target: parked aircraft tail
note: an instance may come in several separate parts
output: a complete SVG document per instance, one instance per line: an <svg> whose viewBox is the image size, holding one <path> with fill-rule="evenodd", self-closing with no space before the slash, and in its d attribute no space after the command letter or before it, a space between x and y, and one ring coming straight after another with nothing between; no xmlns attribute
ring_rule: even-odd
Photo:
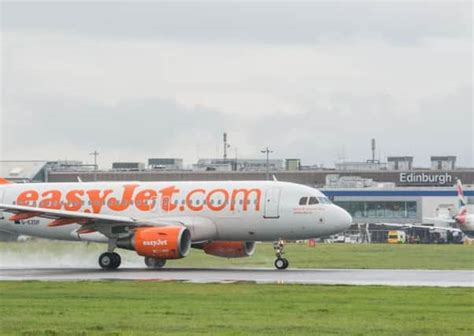
<svg viewBox="0 0 474 336"><path fill-rule="evenodd" d="M461 180L459 178L457 181L457 192L459 203L459 211L457 215L453 218L460 224L464 224L466 220L467 211L466 200L464 196L464 192Z"/></svg>

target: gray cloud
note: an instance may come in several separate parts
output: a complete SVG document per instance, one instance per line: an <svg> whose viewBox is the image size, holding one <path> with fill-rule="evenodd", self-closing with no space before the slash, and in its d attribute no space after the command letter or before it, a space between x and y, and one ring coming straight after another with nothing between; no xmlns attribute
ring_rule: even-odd
<svg viewBox="0 0 474 336"><path fill-rule="evenodd" d="M429 155L458 154L460 164L474 164L474 130L472 104L472 15L470 2L402 2L232 3L115 3L35 4L2 2L3 57L0 152L7 159L90 159L88 153L97 147L104 165L116 160L143 160L152 156L178 156L190 163L197 158L219 155L222 131L227 131L238 156L259 157L261 148L271 145L276 157L300 157L306 164L321 163L330 166L343 151L347 160L365 160L369 155L369 138L377 138L382 155L415 155L417 165L427 165Z"/></svg>
<svg viewBox="0 0 474 336"><path fill-rule="evenodd" d="M362 1L358 2L329 1L325 2L196 2L124 3L62 3L2 3L2 30L45 31L58 31L85 36L124 39L137 39L150 38L200 40L220 42L241 41L261 43L310 44L321 42L332 42L360 36L373 36L403 44L416 42L423 38L443 37L452 38L471 38L472 10L472 3L468 1L422 2L388 2Z"/></svg>
<svg viewBox="0 0 474 336"><path fill-rule="evenodd" d="M276 157L300 157L307 163L322 163L327 166L333 163L344 148L348 159L365 160L369 154L369 139L374 137L379 141L382 156L391 155L415 155L418 164L427 162L430 155L452 154L460 155L461 164L473 163L472 127L473 123L471 96L472 88L466 87L448 96L424 99L416 109L416 113L397 114L397 99L389 95L371 96L359 96L348 93L334 96L330 108L321 105L316 99L311 107L302 113L291 116L275 113L270 116L242 116L224 113L204 107L186 108L173 101L156 99L125 101L115 106L106 106L101 104L57 97L37 97L15 108L15 113L4 114L4 152L12 157L39 142L47 149L57 148L67 155L67 147L86 153L94 148L101 148L103 163L130 158L142 161L149 157L159 155L184 156L189 163L199 157L216 156L216 147L220 148L221 132L227 131L233 145L238 148L238 154L247 157L260 157L259 149L269 144L275 152Z"/></svg>

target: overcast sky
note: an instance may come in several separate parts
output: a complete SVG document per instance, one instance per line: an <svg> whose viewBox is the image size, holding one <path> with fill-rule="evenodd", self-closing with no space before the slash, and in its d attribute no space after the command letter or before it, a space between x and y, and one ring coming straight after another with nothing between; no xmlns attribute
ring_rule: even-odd
<svg viewBox="0 0 474 336"><path fill-rule="evenodd" d="M222 132L228 132L231 157L262 158L261 149L270 145L274 158L301 158L304 164L322 164L332 167L337 160L360 161L370 158L370 138L377 138L379 156L413 155L417 166L428 166L430 155L458 155L458 165L474 166L474 135L472 67L472 2L309 2L227 2L221 3L172 2L110 3L1 3L1 70L0 159L76 159L91 162L90 152L97 148L102 168L108 168L113 161L145 161L150 157L179 157L189 164L200 158L222 156Z"/></svg>

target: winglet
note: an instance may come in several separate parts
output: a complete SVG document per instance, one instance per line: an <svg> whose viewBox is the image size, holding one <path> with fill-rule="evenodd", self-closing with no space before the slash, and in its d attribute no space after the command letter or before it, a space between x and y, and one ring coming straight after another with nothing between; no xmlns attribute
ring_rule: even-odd
<svg viewBox="0 0 474 336"><path fill-rule="evenodd" d="M0 185L5 184L11 184L12 182L8 180L1 177L0 178Z"/></svg>
<svg viewBox="0 0 474 336"><path fill-rule="evenodd" d="M274 182L278 182L278 181L275 175L272 175L273 180Z"/></svg>

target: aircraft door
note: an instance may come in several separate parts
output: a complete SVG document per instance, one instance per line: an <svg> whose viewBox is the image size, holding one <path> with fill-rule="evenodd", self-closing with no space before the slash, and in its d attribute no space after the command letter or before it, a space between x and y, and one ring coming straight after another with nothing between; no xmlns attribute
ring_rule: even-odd
<svg viewBox="0 0 474 336"><path fill-rule="evenodd" d="M281 189L277 187L273 187L268 189L267 188L265 195L264 214L264 218L279 218L279 205Z"/></svg>
<svg viewBox="0 0 474 336"><path fill-rule="evenodd" d="M165 196L160 198L160 201L156 209L158 209L155 211L167 213L171 210L172 203L171 205L171 200L169 196Z"/></svg>

